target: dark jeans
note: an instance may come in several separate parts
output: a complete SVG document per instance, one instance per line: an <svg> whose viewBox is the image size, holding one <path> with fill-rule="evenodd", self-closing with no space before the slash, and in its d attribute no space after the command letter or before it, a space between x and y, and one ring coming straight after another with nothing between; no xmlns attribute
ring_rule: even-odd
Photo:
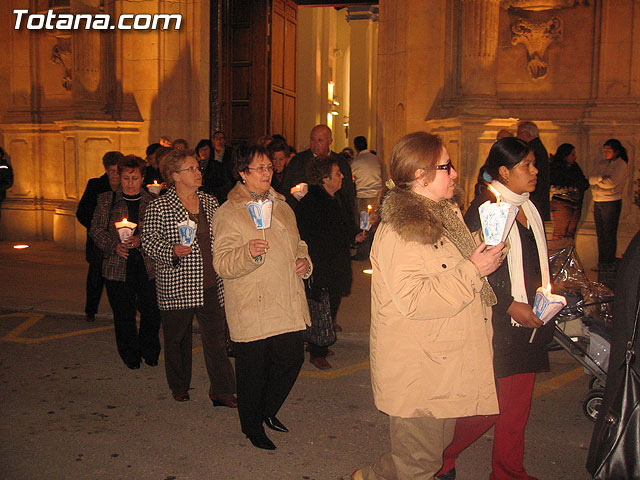
<svg viewBox="0 0 640 480"><path fill-rule="evenodd" d="M310 358L319 357L326 358L328 354L329 346L319 346L309 343L310 351ZM334 324L336 323L337 315L338 310L342 300L342 296L330 296L329 299L330 303L330 307L332 320Z"/></svg>
<svg viewBox="0 0 640 480"><path fill-rule="evenodd" d="M156 298L155 281L149 279L145 271L133 275L129 275L126 282L106 280L107 296L113 312L117 348L122 360L126 363L139 362L141 357L148 360L157 361L161 349L158 336L160 325L160 317ZM140 327L138 331L136 322L136 310L140 311Z"/></svg>
<svg viewBox="0 0 640 480"><path fill-rule="evenodd" d="M581 214L582 206L559 200L552 199L550 204L551 212L551 217L553 221L553 239L569 238L574 239Z"/></svg>
<svg viewBox="0 0 640 480"><path fill-rule="evenodd" d="M622 206L622 200L614 200L616 201L598 202L594 202L594 217L596 228L598 247L598 266L614 264L616 257L618 224Z"/></svg>
<svg viewBox="0 0 640 480"><path fill-rule="evenodd" d="M94 315L98 312L98 308L103 289L104 281L102 274L102 258L97 259L91 259L89 262L89 267L86 282L86 294L85 313L88 315Z"/></svg>
<svg viewBox="0 0 640 480"><path fill-rule="evenodd" d="M224 309L220 306L217 295L217 286L204 290L204 306L186 309L161 311L164 338L165 356L165 368L168 384L171 390L176 393L183 393L189 390L192 373L192 325L194 314L197 319L200 327L205 363L210 382L209 396L236 392L233 368L227 356L225 333L225 320Z"/></svg>
<svg viewBox="0 0 640 480"><path fill-rule="evenodd" d="M238 411L241 424L242 432L249 435L261 430L264 418L275 416L286 399L296 380L304 359L304 352L303 331L297 331L273 336L265 339L249 342L234 342L237 386L238 390Z"/></svg>

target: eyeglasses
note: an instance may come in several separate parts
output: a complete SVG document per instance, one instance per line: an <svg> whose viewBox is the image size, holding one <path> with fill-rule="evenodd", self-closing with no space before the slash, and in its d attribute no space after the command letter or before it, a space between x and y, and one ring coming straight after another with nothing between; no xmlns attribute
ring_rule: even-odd
<svg viewBox="0 0 640 480"><path fill-rule="evenodd" d="M248 170L252 170L257 171L261 173L265 173L272 172L274 169L273 165L268 165L268 166L248 167L247 168Z"/></svg>
<svg viewBox="0 0 640 480"><path fill-rule="evenodd" d="M446 170L448 175L451 171L454 168L450 159L446 164L438 165L435 166L435 169L438 170Z"/></svg>
<svg viewBox="0 0 640 480"><path fill-rule="evenodd" d="M177 172L190 171L191 173L202 172L202 169L198 166L197 168L196 166L192 166L190 167L178 170L175 171Z"/></svg>

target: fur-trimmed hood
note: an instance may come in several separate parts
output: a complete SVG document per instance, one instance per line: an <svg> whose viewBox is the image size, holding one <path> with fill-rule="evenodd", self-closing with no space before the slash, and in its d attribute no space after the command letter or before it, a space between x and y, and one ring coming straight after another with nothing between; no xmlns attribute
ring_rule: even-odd
<svg viewBox="0 0 640 480"><path fill-rule="evenodd" d="M433 244L441 238L444 231L444 227L441 221L430 206L430 201L426 198L411 191L394 188L385 195L380 208L380 215L381 221L389 224L393 230L397 232L403 240L415 242L422 244ZM454 197L449 201L453 209L459 209L462 203L463 191L456 185Z"/></svg>

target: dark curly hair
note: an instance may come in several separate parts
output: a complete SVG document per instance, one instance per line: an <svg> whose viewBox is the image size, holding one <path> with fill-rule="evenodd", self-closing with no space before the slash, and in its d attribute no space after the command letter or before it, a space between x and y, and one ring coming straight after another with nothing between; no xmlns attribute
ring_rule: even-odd
<svg viewBox="0 0 640 480"><path fill-rule="evenodd" d="M338 160L327 155L320 155L310 160L307 164L306 169L307 179L310 184L315 185L322 185L325 178L329 178L331 175L333 165L338 165Z"/></svg>

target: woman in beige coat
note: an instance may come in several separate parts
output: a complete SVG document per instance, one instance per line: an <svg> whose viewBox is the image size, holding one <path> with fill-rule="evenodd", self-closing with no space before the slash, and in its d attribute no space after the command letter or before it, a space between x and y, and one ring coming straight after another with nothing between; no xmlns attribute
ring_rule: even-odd
<svg viewBox="0 0 640 480"><path fill-rule="evenodd" d="M270 187L273 167L266 150L257 146L241 146L234 151L235 171L242 180L233 188L213 219L214 243L214 267L224 282L226 315L231 338L234 343L238 408L242 431L255 447L272 450L276 448L264 431L263 423L273 430L284 432L289 430L275 417L294 384L304 359L303 332L310 321L302 279L310 276L312 267L306 244L300 239L294 214L283 197ZM271 227L261 231L256 229L247 205L252 201L272 201Z"/></svg>
<svg viewBox="0 0 640 480"><path fill-rule="evenodd" d="M374 239L371 252L372 268L371 370L374 399L377 407L390 417L391 450L373 465L354 472L351 480L396 479L431 479L441 466L443 449L452 441L456 417L495 414L498 410L492 364L492 347L491 307L497 300L485 277L500 265L503 243L489 249L483 243L478 246L463 222L459 209L453 201L456 173L439 137L421 131L402 137L392 150L390 170L391 181L381 206L381 222Z"/></svg>

